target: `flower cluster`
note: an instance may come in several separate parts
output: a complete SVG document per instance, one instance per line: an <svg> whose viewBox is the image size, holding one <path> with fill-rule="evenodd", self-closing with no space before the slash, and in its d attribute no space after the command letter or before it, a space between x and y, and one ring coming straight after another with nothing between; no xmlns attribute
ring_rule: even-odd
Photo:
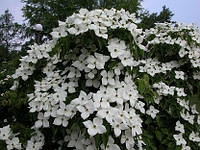
<svg viewBox="0 0 200 150"><path fill-rule="evenodd" d="M145 34L146 37L148 37L152 35L152 33L155 37L151 40L149 40L147 45L148 47L153 44L165 43L171 45L179 45L180 48L179 49L178 53L180 57L180 58L187 57L188 57L193 67L198 68L196 67L200 67L200 46L199 48L200 39L199 37L200 33L198 27L194 25L179 24L173 25L170 23L158 23L155 28L151 28L151 29L146 31ZM184 35L186 35L186 34L192 36L192 40L189 42L188 43L189 37ZM176 36L171 36L174 35Z"/></svg>
<svg viewBox="0 0 200 150"><path fill-rule="evenodd" d="M38 116L33 124L33 128L36 129L36 134L27 142L26 149L41 149L45 143L45 136L39 130L43 128L68 128L62 140L57 141L61 147L67 143L66 147L73 147L79 150L85 149L89 150L92 149L119 150L125 148L129 150L138 149L150 149L149 142L156 137L156 144L159 140L165 146L163 141L172 142L168 137L174 137L174 149L178 146L182 146L182 149L191 149L191 143L187 142L188 137L195 145L200 144L198 128L195 124L200 124L200 115L196 109L196 105L191 105L186 100L191 98L198 87L193 88L192 84L194 80L199 79L200 55L199 47L200 37L199 31L194 27L169 24L157 24L155 28L143 31L137 27L138 21L134 15L124 10L106 9L89 11L85 9L80 9L79 13L75 13L63 22L59 21L59 27L54 29L51 34L53 39L41 45L35 44L31 46L27 56L22 57L19 67L12 77L17 80L13 84L12 90L19 88L20 83L26 83L29 78L34 79L34 84L31 91L28 95L28 104L30 113L34 113ZM123 29L127 31L130 35L129 39L121 38L112 31ZM176 120L176 125L172 127L167 127L165 125L167 119ZM159 45L164 47L169 46L169 50L158 49L163 55L155 53L156 46ZM184 35L186 30L192 37L193 40L190 45ZM41 76L39 79L33 75L37 70ZM167 133L168 139L163 140L164 136L159 135ZM186 70L185 65L190 69L193 73ZM192 126L194 130L193 132L188 128ZM175 45L177 49L170 47ZM162 116L166 117L163 122ZM167 132L169 128L172 133ZM158 127L163 126L163 130ZM155 149L155 145L150 147ZM149 130L155 130L155 133ZM173 59L175 56L178 60ZM188 123L189 121L189 125L183 126Z"/></svg>
<svg viewBox="0 0 200 150"><path fill-rule="evenodd" d="M21 143L19 142L19 138L15 136L17 135L12 133L14 132L11 131L10 125L6 125L8 126L4 126L3 128L0 128L0 140L4 140L6 142L7 146L7 150L17 149L19 150L23 147L21 147Z"/></svg>
<svg viewBox="0 0 200 150"><path fill-rule="evenodd" d="M28 139L26 146L26 150L41 150L44 144L44 136L39 130L35 130L35 133L34 131L33 135L29 141Z"/></svg>

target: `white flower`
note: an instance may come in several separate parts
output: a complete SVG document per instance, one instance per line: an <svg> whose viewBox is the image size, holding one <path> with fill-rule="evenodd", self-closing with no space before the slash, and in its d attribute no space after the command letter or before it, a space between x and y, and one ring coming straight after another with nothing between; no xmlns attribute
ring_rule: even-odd
<svg viewBox="0 0 200 150"><path fill-rule="evenodd" d="M189 53L183 48L181 48L179 52L179 56L182 58L183 57L187 54Z"/></svg>
<svg viewBox="0 0 200 150"><path fill-rule="evenodd" d="M67 127L69 118L68 118L64 116L59 116L60 117L56 117L54 120L53 124L58 125L62 125L63 127Z"/></svg>
<svg viewBox="0 0 200 150"><path fill-rule="evenodd" d="M119 89L116 90L113 88L114 89L112 93L108 92L113 95L111 96L113 97L109 97L113 100L110 101L115 102L118 104L122 105L123 103L123 99Z"/></svg>
<svg viewBox="0 0 200 150"><path fill-rule="evenodd" d="M183 107L187 110L189 111L190 110L189 105L189 101L187 101L184 99L177 98L177 103Z"/></svg>
<svg viewBox="0 0 200 150"><path fill-rule="evenodd" d="M84 105L81 105L77 106L77 108L79 111L80 113L81 111L81 116L84 120L90 116L95 110L95 108L93 103L91 100L89 101Z"/></svg>
<svg viewBox="0 0 200 150"><path fill-rule="evenodd" d="M123 53L126 49L126 47L125 42L120 40L116 38L109 40L109 45L107 46L108 50L109 51L112 58L116 58L123 54Z"/></svg>
<svg viewBox="0 0 200 150"><path fill-rule="evenodd" d="M119 64L115 64L117 65L113 68L114 70L115 75L119 76L121 73L121 69L122 71L124 67L121 63L117 63Z"/></svg>
<svg viewBox="0 0 200 150"><path fill-rule="evenodd" d="M57 116L58 106L53 106L55 107L48 107L48 111L47 109L45 113L44 111L44 117L48 118L49 117L51 116L55 118Z"/></svg>
<svg viewBox="0 0 200 150"><path fill-rule="evenodd" d="M97 70L95 69L91 70L87 75L87 76L89 79L93 79L95 76L96 73L97 75Z"/></svg>
<svg viewBox="0 0 200 150"><path fill-rule="evenodd" d="M180 112L182 118L187 121L191 124L194 124L194 118L195 116L194 115L190 115L188 111L185 113L185 110L184 110Z"/></svg>
<svg viewBox="0 0 200 150"><path fill-rule="evenodd" d="M77 82L71 81L67 83L63 83L62 87L63 85L63 88L67 89L69 93L74 93L76 90L75 91L76 83ZM73 79L73 78L72 77L72 79Z"/></svg>
<svg viewBox="0 0 200 150"><path fill-rule="evenodd" d="M84 136L80 134L80 131L78 127L78 130L73 130L71 134L70 135L70 139L68 144L67 147L76 147L78 149L82 149L83 148L83 144L85 143L82 142L84 138Z"/></svg>
<svg viewBox="0 0 200 150"><path fill-rule="evenodd" d="M184 96L184 97L188 95L186 93L185 95L184 88L176 88L177 93L177 97L178 95L179 97Z"/></svg>
<svg viewBox="0 0 200 150"><path fill-rule="evenodd" d="M91 69L94 69L97 63L97 62L96 58L92 55L87 58L87 63L88 63L87 67Z"/></svg>
<svg viewBox="0 0 200 150"><path fill-rule="evenodd" d="M19 82L20 81L14 81L13 86L9 89L12 90L16 90L17 86L18 88Z"/></svg>
<svg viewBox="0 0 200 150"><path fill-rule="evenodd" d="M99 80L95 79L96 80L87 79L86 82L86 87L92 87L92 86L96 88L99 88L100 84Z"/></svg>
<svg viewBox="0 0 200 150"><path fill-rule="evenodd" d="M11 132L10 125L6 125L8 126L4 126L3 128L0 128L0 140L6 140L11 136Z"/></svg>
<svg viewBox="0 0 200 150"><path fill-rule="evenodd" d="M102 78L102 84L105 85L109 85L107 84L114 85L115 83L115 81L113 77L114 77L114 73L111 71L106 72L106 70L104 70L101 72Z"/></svg>
<svg viewBox="0 0 200 150"><path fill-rule="evenodd" d="M49 123L48 119L50 119L43 116L45 115L41 112L39 113L38 114L38 119L40 119L35 122L35 127L38 128L42 127L42 125L45 129L45 127L49 127Z"/></svg>
<svg viewBox="0 0 200 150"><path fill-rule="evenodd" d="M134 126L131 128L132 132L133 137L134 136L142 134L142 128L140 126L136 125L137 126Z"/></svg>
<svg viewBox="0 0 200 150"><path fill-rule="evenodd" d="M67 34L65 25L61 25L63 26L59 26L58 28L54 28L53 30L54 31L50 33L53 38L54 39L58 39L58 38L67 36L69 34ZM58 22L61 23L61 21Z"/></svg>
<svg viewBox="0 0 200 150"><path fill-rule="evenodd" d="M196 104L195 104L191 106L191 110L192 114L199 114L199 113L196 108Z"/></svg>
<svg viewBox="0 0 200 150"><path fill-rule="evenodd" d="M145 103L144 103L141 101L137 101L135 107L136 109L140 110L141 113L145 113L145 108L144 110Z"/></svg>
<svg viewBox="0 0 200 150"><path fill-rule="evenodd" d="M176 141L176 145L186 145L187 143L183 137L181 132L180 134L177 134L173 135L173 136Z"/></svg>
<svg viewBox="0 0 200 150"><path fill-rule="evenodd" d="M121 61L121 63L125 66L133 66L133 58L130 53L129 51L124 51L123 54L122 53L119 57Z"/></svg>
<svg viewBox="0 0 200 150"><path fill-rule="evenodd" d="M125 142L126 146L126 147L128 150L134 147L135 143L135 142L132 135L132 131L130 130L125 130L125 135L124 133L121 137L121 143L124 144Z"/></svg>
<svg viewBox="0 0 200 150"><path fill-rule="evenodd" d="M102 55L104 54L95 53L97 52L94 53L95 57L92 55L89 56L86 61L87 61L88 65L87 66L88 68L93 69L96 67L98 70L103 69L105 64L109 59L111 57L107 56Z"/></svg>
<svg viewBox="0 0 200 150"><path fill-rule="evenodd" d="M93 137L95 135L99 133L100 134L102 134L106 132L106 130L105 126L102 125L103 121L101 118L94 117L96 118L93 119L93 123L91 120L89 120L82 123L84 124L87 129L88 127L88 130L87 130L89 134L89 135Z"/></svg>
<svg viewBox="0 0 200 150"><path fill-rule="evenodd" d="M104 66L106 62L110 59L110 56L105 56L102 54L98 53L94 53L96 58L97 58L97 61L96 68L100 70L100 69L104 69Z"/></svg>
<svg viewBox="0 0 200 150"><path fill-rule="evenodd" d="M193 133L195 132L193 130L192 132L189 136L189 140L193 141L194 142L200 142L200 139L198 131L197 133Z"/></svg>
<svg viewBox="0 0 200 150"><path fill-rule="evenodd" d="M101 148L101 149L106 150L120 150L120 147L116 144L114 144L114 140L110 135L108 141L108 142L106 146L106 148L102 143Z"/></svg>
<svg viewBox="0 0 200 150"><path fill-rule="evenodd" d="M18 137L14 137L14 138L6 140L7 148L7 150L9 150L16 149L21 150L21 143L19 143L19 138Z"/></svg>
<svg viewBox="0 0 200 150"><path fill-rule="evenodd" d="M176 79L180 79L184 80L184 72L182 71L175 71L175 77Z"/></svg>
<svg viewBox="0 0 200 150"><path fill-rule="evenodd" d="M183 145L182 146L182 150L191 150L191 148L189 146Z"/></svg>
<svg viewBox="0 0 200 150"><path fill-rule="evenodd" d="M75 110L74 111L75 105L71 104L65 105L65 103L60 103L60 109L57 110L57 114L59 115L63 115L67 117L72 117L73 115L73 113Z"/></svg>
<svg viewBox="0 0 200 150"><path fill-rule="evenodd" d="M107 28L102 26L103 27L99 27L95 30L94 31L96 35L105 39L109 38L108 37L107 32Z"/></svg>
<svg viewBox="0 0 200 150"><path fill-rule="evenodd" d="M76 77L77 78L81 77L81 74L79 70L72 67L70 67L69 70L70 71L68 75L67 74L67 78L72 78Z"/></svg>
<svg viewBox="0 0 200 150"><path fill-rule="evenodd" d="M118 109L110 107L110 108L101 109L97 112L97 116L103 119L104 118L110 123L111 123L113 119L115 114L117 113Z"/></svg>
<svg viewBox="0 0 200 150"><path fill-rule="evenodd" d="M198 115L197 122L199 126L200 124L200 115Z"/></svg>
<svg viewBox="0 0 200 150"><path fill-rule="evenodd" d="M102 108L110 108L110 105L109 100L107 96L108 95L104 96L103 93L100 93L103 91L101 91L97 92L97 93L93 95L94 105L96 109L97 107L97 109L101 107ZM105 93L106 91L108 89L105 89Z"/></svg>
<svg viewBox="0 0 200 150"><path fill-rule="evenodd" d="M128 128L128 126L118 119L114 119L114 120L111 124L114 129L114 133L116 137L120 136L121 132L121 130L129 129Z"/></svg>
<svg viewBox="0 0 200 150"><path fill-rule="evenodd" d="M176 124L175 130L181 132L181 133L185 133L184 126L184 125L179 122L181 121L177 121Z"/></svg>
<svg viewBox="0 0 200 150"><path fill-rule="evenodd" d="M39 142L28 141L27 143L26 150L40 150L42 147L41 143Z"/></svg>
<svg viewBox="0 0 200 150"><path fill-rule="evenodd" d="M138 97L138 91L137 90L131 89L127 86L126 88L125 86L125 91L123 93L123 97L125 100L129 100L130 102L130 104L133 108L134 107L137 101Z"/></svg>
<svg viewBox="0 0 200 150"><path fill-rule="evenodd" d="M78 32L76 28L72 27L71 28L67 28L67 30L69 33L70 34L75 35L73 34L77 34L77 32Z"/></svg>
<svg viewBox="0 0 200 150"><path fill-rule="evenodd" d="M77 105L85 105L91 97L91 96L86 94L84 91L80 91L80 93L79 97L71 101L73 102L70 103Z"/></svg>
<svg viewBox="0 0 200 150"><path fill-rule="evenodd" d="M86 65L86 57L88 57L84 54L81 54L79 57L79 59L73 62L72 65L73 66L77 68L77 69L81 71L85 69Z"/></svg>
<svg viewBox="0 0 200 150"><path fill-rule="evenodd" d="M153 119L155 118L157 113L159 113L159 110L155 109L154 106L151 105L149 110L146 111L146 114L150 115Z"/></svg>

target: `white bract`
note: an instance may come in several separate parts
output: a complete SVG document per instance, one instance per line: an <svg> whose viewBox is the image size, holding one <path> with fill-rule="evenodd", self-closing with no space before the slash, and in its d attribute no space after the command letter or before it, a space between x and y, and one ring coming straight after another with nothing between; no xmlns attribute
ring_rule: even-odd
<svg viewBox="0 0 200 150"><path fill-rule="evenodd" d="M179 122L181 121L177 121L176 124L175 130L181 132L181 133L185 133L184 126L184 125Z"/></svg>
<svg viewBox="0 0 200 150"><path fill-rule="evenodd" d="M114 144L114 140L110 135L108 141L108 142L106 146L106 148L102 143L101 148L104 150L120 150L120 147L116 144Z"/></svg>
<svg viewBox="0 0 200 150"><path fill-rule="evenodd" d="M90 120L83 122L83 123L86 127L87 128L89 129L87 130L90 136L93 136L97 134L101 134L106 132L106 129L104 125L102 125L103 121L101 118L97 118L97 117L93 119L93 122Z"/></svg>
<svg viewBox="0 0 200 150"><path fill-rule="evenodd" d="M177 134L173 135L173 136L176 141L176 145L186 145L187 143L183 137L183 134L181 133L179 134Z"/></svg>
<svg viewBox="0 0 200 150"><path fill-rule="evenodd" d="M146 111L146 114L150 115L153 119L156 117L157 113L159 113L159 110L155 109L154 106L151 105L149 110Z"/></svg>

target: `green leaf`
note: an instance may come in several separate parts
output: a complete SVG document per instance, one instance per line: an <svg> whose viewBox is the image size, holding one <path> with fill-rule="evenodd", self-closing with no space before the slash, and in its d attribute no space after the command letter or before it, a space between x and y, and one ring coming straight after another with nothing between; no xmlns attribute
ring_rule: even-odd
<svg viewBox="0 0 200 150"><path fill-rule="evenodd" d="M163 137L163 134L158 130L155 131L156 136L159 141L162 141Z"/></svg>
<svg viewBox="0 0 200 150"><path fill-rule="evenodd" d="M196 103L196 108L199 113L200 111L200 93L196 93L198 94L195 94L188 98L189 101L191 105L195 105Z"/></svg>
<svg viewBox="0 0 200 150"><path fill-rule="evenodd" d="M100 149L101 141L101 136L98 134L94 136L95 141L95 145L97 149Z"/></svg>
<svg viewBox="0 0 200 150"><path fill-rule="evenodd" d="M169 134L168 130L165 128L161 128L162 133L166 134L167 136Z"/></svg>
<svg viewBox="0 0 200 150"><path fill-rule="evenodd" d="M0 146L1 150L7 150L5 141L1 141L0 139Z"/></svg>
<svg viewBox="0 0 200 150"><path fill-rule="evenodd" d="M109 70L112 70L118 63L118 61L114 59L112 59L108 62L108 66Z"/></svg>
<svg viewBox="0 0 200 150"><path fill-rule="evenodd" d="M108 139L109 135L107 134L102 134L102 138L104 146L106 147L107 143L109 138Z"/></svg>
<svg viewBox="0 0 200 150"><path fill-rule="evenodd" d="M55 137L58 131L58 129L57 128L53 128L52 130L53 134L53 137Z"/></svg>
<svg viewBox="0 0 200 150"><path fill-rule="evenodd" d="M174 149L178 150L181 150L181 148L176 147L175 143L173 142L169 142L168 145L168 150L176 150Z"/></svg>

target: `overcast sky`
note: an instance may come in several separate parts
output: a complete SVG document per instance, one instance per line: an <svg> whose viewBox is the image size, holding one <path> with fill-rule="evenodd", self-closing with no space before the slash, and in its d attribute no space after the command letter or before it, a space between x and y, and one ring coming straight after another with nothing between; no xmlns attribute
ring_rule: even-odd
<svg viewBox="0 0 200 150"><path fill-rule="evenodd" d="M162 6L165 5L175 14L173 18L172 17L173 21L181 22L190 24L193 23L198 24L196 25L200 26L200 0L144 0L144 2L142 4L143 7L151 12L159 12L162 10ZM21 9L23 6L20 0L0 0L0 14L3 14L6 9L10 9L9 10L12 14L14 16L15 20L16 21L21 23L23 20Z"/></svg>

